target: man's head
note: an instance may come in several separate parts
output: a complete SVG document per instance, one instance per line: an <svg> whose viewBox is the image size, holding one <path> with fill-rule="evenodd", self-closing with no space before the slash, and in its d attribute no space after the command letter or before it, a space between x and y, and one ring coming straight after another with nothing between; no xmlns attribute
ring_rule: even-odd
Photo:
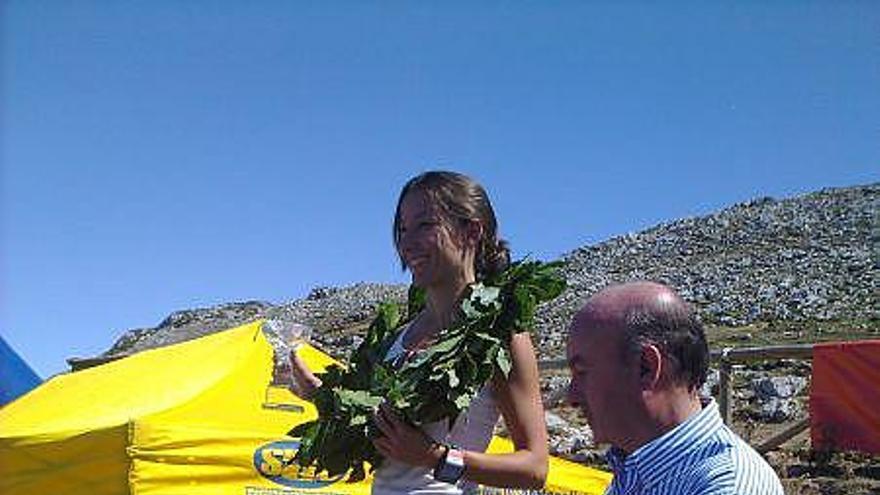
<svg viewBox="0 0 880 495"><path fill-rule="evenodd" d="M703 329L692 308L669 287L649 282L636 282L608 287L590 298L573 320L568 345L568 359L572 374L569 401L583 410L590 424L597 443L611 443L625 449L637 446L656 431L661 431L682 404L693 404L697 391L705 379L708 363L708 350Z"/></svg>

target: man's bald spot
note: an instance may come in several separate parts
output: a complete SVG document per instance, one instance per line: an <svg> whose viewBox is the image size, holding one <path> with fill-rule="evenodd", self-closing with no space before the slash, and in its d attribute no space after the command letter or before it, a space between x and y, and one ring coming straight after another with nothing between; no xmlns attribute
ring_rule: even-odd
<svg viewBox="0 0 880 495"><path fill-rule="evenodd" d="M639 281L609 286L592 296L581 310L576 317L580 323L590 322L591 326L596 326L608 329L624 329L628 323L627 318L636 309L655 314L672 311L686 311L690 308L687 303L670 288L659 283L644 281Z"/></svg>
<svg viewBox="0 0 880 495"><path fill-rule="evenodd" d="M650 282L631 282L606 288L591 297L577 316L572 331L571 340L581 342L588 338L598 338L607 339L620 349L623 361L631 361L643 344L650 343L658 347L663 355L672 362L673 382L684 384L693 389L703 385L708 367L708 348L703 327L691 306L666 285Z"/></svg>

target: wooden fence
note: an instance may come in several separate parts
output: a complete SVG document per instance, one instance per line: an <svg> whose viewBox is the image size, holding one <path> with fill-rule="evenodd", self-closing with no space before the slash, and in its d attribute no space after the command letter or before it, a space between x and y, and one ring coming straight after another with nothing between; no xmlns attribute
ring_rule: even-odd
<svg viewBox="0 0 880 495"><path fill-rule="evenodd" d="M711 352L711 361L716 364L719 370L719 386L718 401L719 411L725 423L730 424L732 408L731 390L733 365L769 359L812 359L813 343L787 345L735 348L725 348ZM763 453L774 449L809 427L809 416L790 425L755 447L757 451ZM558 370L568 370L567 363L565 359L539 361L539 369L543 371Z"/></svg>

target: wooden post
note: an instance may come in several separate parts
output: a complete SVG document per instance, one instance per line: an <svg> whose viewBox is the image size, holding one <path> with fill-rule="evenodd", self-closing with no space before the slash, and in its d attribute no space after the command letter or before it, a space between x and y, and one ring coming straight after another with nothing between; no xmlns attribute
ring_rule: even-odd
<svg viewBox="0 0 880 495"><path fill-rule="evenodd" d="M791 344L759 347L727 348L712 351L710 355L711 360L716 363L719 369L719 391L717 399L720 414L724 423L730 425L732 413L732 375L733 363L743 363L771 359L801 359L808 360L812 359L813 343L806 344ZM757 452L763 453L773 450L809 427L809 418L805 418L791 425L756 447ZM543 371L558 370L567 371L567 364L565 359L555 359L539 362L539 369Z"/></svg>
<svg viewBox="0 0 880 495"><path fill-rule="evenodd" d="M563 358L558 358L556 359L539 361L538 364L539 371L559 370L568 371L567 359Z"/></svg>
<svg viewBox="0 0 880 495"><path fill-rule="evenodd" d="M731 376L732 366L729 357L729 348L723 349L720 357L719 376L719 394L718 398L719 410L722 419L725 424L730 424L732 401L731 392Z"/></svg>
<svg viewBox="0 0 880 495"><path fill-rule="evenodd" d="M804 359L812 359L812 354L813 344L789 344L785 345L756 347L732 348L724 348L720 350L711 351L710 355L713 360L719 360L725 353L731 361L742 362L771 359L781 359L785 358Z"/></svg>
<svg viewBox="0 0 880 495"><path fill-rule="evenodd" d="M756 447L757 451L762 454L775 449L808 428L810 425L810 418L808 417L795 422L787 428L768 439Z"/></svg>

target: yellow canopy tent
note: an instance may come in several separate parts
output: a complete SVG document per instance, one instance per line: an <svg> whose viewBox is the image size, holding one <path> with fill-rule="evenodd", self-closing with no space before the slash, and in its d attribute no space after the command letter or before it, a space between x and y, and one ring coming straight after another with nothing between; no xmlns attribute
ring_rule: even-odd
<svg viewBox="0 0 880 495"><path fill-rule="evenodd" d="M269 495L299 493L369 494L369 479L355 484L302 472L290 462L298 443L284 434L292 425L315 418L314 407L285 389L270 386L273 364L273 349L260 330L260 321L172 346L152 350L82 371L56 376L24 396L0 409L0 495L54 493L100 495L104 494ZM600 494L610 480L610 474L553 458L546 492ZM334 361L313 347L305 346L299 352L313 368L322 369ZM489 450L510 450L509 442L496 437Z"/></svg>

